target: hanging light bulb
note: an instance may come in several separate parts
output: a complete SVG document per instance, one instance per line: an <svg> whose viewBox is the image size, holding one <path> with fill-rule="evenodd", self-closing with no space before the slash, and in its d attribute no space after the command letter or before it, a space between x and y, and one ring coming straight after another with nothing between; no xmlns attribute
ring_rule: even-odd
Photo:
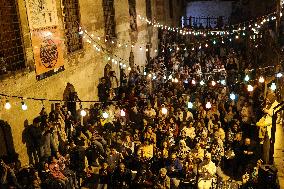
<svg viewBox="0 0 284 189"><path fill-rule="evenodd" d="M167 108L163 107L162 110L162 114L166 115L168 111Z"/></svg>
<svg viewBox="0 0 284 189"><path fill-rule="evenodd" d="M230 99L234 101L236 99L236 95L233 93L230 94Z"/></svg>
<svg viewBox="0 0 284 189"><path fill-rule="evenodd" d="M102 115L104 119L107 119L109 116L110 115L106 112L102 112L104 113Z"/></svg>
<svg viewBox="0 0 284 189"><path fill-rule="evenodd" d="M148 75L147 74L144 70L144 76Z"/></svg>
<svg viewBox="0 0 284 189"><path fill-rule="evenodd" d="M83 118L84 117L88 114L87 113L83 108L80 112L80 114Z"/></svg>
<svg viewBox="0 0 284 189"><path fill-rule="evenodd" d="M261 83L265 83L263 82L265 81L262 75L259 79L260 84Z"/></svg>
<svg viewBox="0 0 284 189"><path fill-rule="evenodd" d="M148 76L150 79L152 76L151 72Z"/></svg>
<svg viewBox="0 0 284 189"><path fill-rule="evenodd" d="M215 83L217 82L213 81L211 82L212 86L215 86L217 84Z"/></svg>
<svg viewBox="0 0 284 189"><path fill-rule="evenodd" d="M226 81L225 80L221 80L221 84L224 85L226 85Z"/></svg>
<svg viewBox="0 0 284 189"><path fill-rule="evenodd" d="M192 102L188 102L187 106L188 106L189 109L192 109L193 107L193 103Z"/></svg>
<svg viewBox="0 0 284 189"><path fill-rule="evenodd" d="M128 71L131 71L131 67L128 67Z"/></svg>
<svg viewBox="0 0 284 189"><path fill-rule="evenodd" d="M21 104L22 110L26 111L28 108L24 101L21 102L22 106Z"/></svg>
<svg viewBox="0 0 284 189"><path fill-rule="evenodd" d="M210 109L212 106L210 102L207 102L205 107L208 109Z"/></svg>
<svg viewBox="0 0 284 189"><path fill-rule="evenodd" d="M281 73L277 73L276 77L279 78L280 78L284 75Z"/></svg>
<svg viewBox="0 0 284 189"><path fill-rule="evenodd" d="M271 88L272 91L274 91L278 88L277 87L275 83L272 83L270 88Z"/></svg>
<svg viewBox="0 0 284 189"><path fill-rule="evenodd" d="M175 83L178 83L178 79L176 77L174 80Z"/></svg>
<svg viewBox="0 0 284 189"><path fill-rule="evenodd" d="M247 83L250 79L248 75L246 75L244 79Z"/></svg>
<svg viewBox="0 0 284 189"><path fill-rule="evenodd" d="M201 87L202 86L206 83L202 80L201 82L200 82Z"/></svg>
<svg viewBox="0 0 284 189"><path fill-rule="evenodd" d="M7 100L4 106L5 109L8 110L11 108L11 105L9 101Z"/></svg>
<svg viewBox="0 0 284 189"><path fill-rule="evenodd" d="M120 113L121 117L125 117L126 115L125 111L123 109L120 111L121 115Z"/></svg>
<svg viewBox="0 0 284 189"><path fill-rule="evenodd" d="M214 46L216 43L215 39L213 42Z"/></svg>
<svg viewBox="0 0 284 189"><path fill-rule="evenodd" d="M248 91L251 92L252 92L254 88L253 87L252 85L248 85L247 88Z"/></svg>
<svg viewBox="0 0 284 189"><path fill-rule="evenodd" d="M195 85L196 83L195 79L193 79L191 83L193 84L191 85Z"/></svg>
<svg viewBox="0 0 284 189"><path fill-rule="evenodd" d="M208 46L208 44L205 44L206 49Z"/></svg>
<svg viewBox="0 0 284 189"><path fill-rule="evenodd" d="M169 78L170 81L172 79L172 75L170 75Z"/></svg>

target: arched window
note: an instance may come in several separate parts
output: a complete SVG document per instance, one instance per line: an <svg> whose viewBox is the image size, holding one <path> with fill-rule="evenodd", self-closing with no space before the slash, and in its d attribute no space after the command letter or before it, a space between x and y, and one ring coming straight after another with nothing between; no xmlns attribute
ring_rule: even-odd
<svg viewBox="0 0 284 189"><path fill-rule="evenodd" d="M169 0L169 6L170 18L173 18L173 0Z"/></svg>
<svg viewBox="0 0 284 189"><path fill-rule="evenodd" d="M64 8L63 7L64 16L65 32L67 40L67 49L68 53L70 53L74 52L83 48L82 36L80 35L79 34L80 13L79 10L79 4L78 0L63 0L63 4Z"/></svg>
<svg viewBox="0 0 284 189"><path fill-rule="evenodd" d="M152 19L152 7L151 0L146 0L146 13L147 19L151 21Z"/></svg>
<svg viewBox="0 0 284 189"><path fill-rule="evenodd" d="M137 25L136 10L136 0L128 0L129 8L130 21L130 25L131 31L137 31Z"/></svg>
<svg viewBox="0 0 284 189"><path fill-rule="evenodd" d="M105 30L105 35L107 39L117 38L116 37L116 30L115 15L114 0L103 0L103 10L104 14Z"/></svg>
<svg viewBox="0 0 284 189"><path fill-rule="evenodd" d="M21 32L19 19L17 9L17 5L15 0L1 0L0 3L0 75L8 72L9 71L15 71L25 67L25 59L23 46Z"/></svg>

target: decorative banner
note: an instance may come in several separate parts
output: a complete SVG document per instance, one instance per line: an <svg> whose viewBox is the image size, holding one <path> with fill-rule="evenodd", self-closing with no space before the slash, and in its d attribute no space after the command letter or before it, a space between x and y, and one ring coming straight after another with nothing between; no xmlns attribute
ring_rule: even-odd
<svg viewBox="0 0 284 189"><path fill-rule="evenodd" d="M32 31L32 39L34 56L36 69L36 73L37 77L43 74L54 70L54 72L63 67L64 63L63 57L62 44L60 38L60 33L56 26L52 27L51 27L35 30Z"/></svg>
<svg viewBox="0 0 284 189"><path fill-rule="evenodd" d="M64 70L63 49L62 34L58 28L58 21L56 5L56 0L27 0L27 11L28 17L31 33L32 44L34 56L37 79L42 79L54 74L55 73Z"/></svg>

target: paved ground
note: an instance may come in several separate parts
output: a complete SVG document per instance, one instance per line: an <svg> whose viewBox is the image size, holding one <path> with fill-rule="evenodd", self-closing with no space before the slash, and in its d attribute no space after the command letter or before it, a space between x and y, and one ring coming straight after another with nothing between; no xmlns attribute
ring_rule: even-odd
<svg viewBox="0 0 284 189"><path fill-rule="evenodd" d="M281 189L284 189L284 130L282 125L278 124L277 126L276 133L276 139L275 146L274 161L276 166L278 170L278 177Z"/></svg>

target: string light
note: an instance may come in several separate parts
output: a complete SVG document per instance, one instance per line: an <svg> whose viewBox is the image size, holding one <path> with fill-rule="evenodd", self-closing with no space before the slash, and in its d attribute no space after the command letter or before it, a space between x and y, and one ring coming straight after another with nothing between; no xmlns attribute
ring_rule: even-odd
<svg viewBox="0 0 284 189"><path fill-rule="evenodd" d="M102 112L104 113L102 115L104 119L107 119L109 116L110 115L106 112Z"/></svg>
<svg viewBox="0 0 284 189"><path fill-rule="evenodd" d="M201 87L202 86L206 83L202 80L201 82L200 82Z"/></svg>
<svg viewBox="0 0 284 189"><path fill-rule="evenodd" d="M122 109L120 112L121 117L125 117L126 115L125 111Z"/></svg>
<svg viewBox="0 0 284 189"><path fill-rule="evenodd" d="M212 106L210 102L207 102L205 107L208 109L210 109Z"/></svg>
<svg viewBox="0 0 284 189"><path fill-rule="evenodd" d="M217 82L213 81L211 82L212 86L215 86L217 84L215 83Z"/></svg>
<svg viewBox="0 0 284 189"><path fill-rule="evenodd" d="M197 82L193 79L191 83L193 84L191 85L195 85L196 83Z"/></svg>
<svg viewBox="0 0 284 189"><path fill-rule="evenodd" d="M167 108L163 107L162 110L162 114L166 115L168 111Z"/></svg>
<svg viewBox="0 0 284 189"><path fill-rule="evenodd" d="M274 91L278 88L277 87L275 83L272 83L270 88L271 88L272 91Z"/></svg>
<svg viewBox="0 0 284 189"><path fill-rule="evenodd" d="M188 108L191 109L193 108L193 103L192 102L188 102Z"/></svg>
<svg viewBox="0 0 284 189"><path fill-rule="evenodd" d="M247 88L248 92L252 92L254 89L252 85L248 85Z"/></svg>
<svg viewBox="0 0 284 189"><path fill-rule="evenodd" d="M225 80L221 80L221 84L224 85L226 85L226 81Z"/></svg>
<svg viewBox="0 0 284 189"><path fill-rule="evenodd" d="M11 108L11 105L9 101L7 99L6 102L4 106L5 109L8 110Z"/></svg>
<svg viewBox="0 0 284 189"><path fill-rule="evenodd" d="M22 110L26 111L28 108L24 101L21 102L22 106L21 104Z"/></svg>
<svg viewBox="0 0 284 189"><path fill-rule="evenodd" d="M261 83L265 83L263 82L265 81L262 75L259 79L260 84Z"/></svg>
<svg viewBox="0 0 284 189"><path fill-rule="evenodd" d="M233 93L230 94L230 99L234 101L236 99L236 95Z"/></svg>
<svg viewBox="0 0 284 189"><path fill-rule="evenodd" d="M87 113L83 108L80 112L80 114L83 118L84 117L88 114Z"/></svg>
<svg viewBox="0 0 284 189"><path fill-rule="evenodd" d="M244 80L247 82L251 79L250 78L248 75L246 75Z"/></svg>
<svg viewBox="0 0 284 189"><path fill-rule="evenodd" d="M277 73L276 77L279 78L280 78L284 75L281 73Z"/></svg>

